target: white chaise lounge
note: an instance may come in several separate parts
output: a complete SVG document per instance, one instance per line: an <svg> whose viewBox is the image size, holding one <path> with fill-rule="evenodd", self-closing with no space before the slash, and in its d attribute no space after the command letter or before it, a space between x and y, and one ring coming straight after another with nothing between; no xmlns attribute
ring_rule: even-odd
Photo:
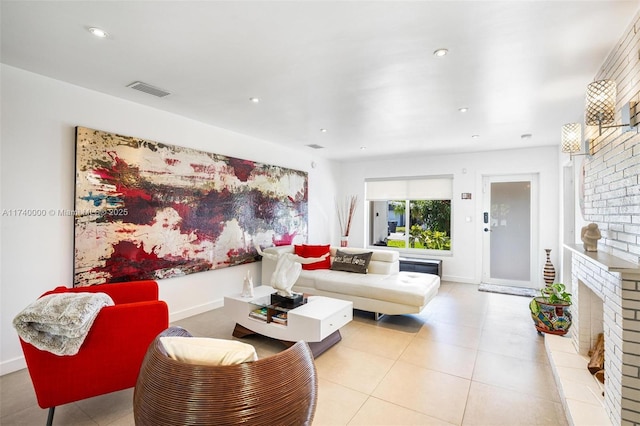
<svg viewBox="0 0 640 426"><path fill-rule="evenodd" d="M440 285L440 276L422 273L399 271L399 252L390 250L377 249L343 248L331 247L331 261L333 262L337 249L352 253L373 252L367 274L338 271L327 269L303 270L293 288L294 292L299 292L336 298L353 302L354 308L375 313L377 320L382 313L392 315L418 313L436 296ZM268 284L275 268L275 262L263 257L262 264L262 283ZM290 245L265 249L266 253L294 252L294 247Z"/></svg>

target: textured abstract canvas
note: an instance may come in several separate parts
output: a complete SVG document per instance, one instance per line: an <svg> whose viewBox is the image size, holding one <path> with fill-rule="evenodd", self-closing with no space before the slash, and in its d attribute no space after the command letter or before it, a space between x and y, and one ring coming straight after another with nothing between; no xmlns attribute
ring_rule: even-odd
<svg viewBox="0 0 640 426"><path fill-rule="evenodd" d="M307 241L308 176L304 172L86 128L79 126L76 130L76 162L74 286L82 286L142 279L161 279L251 262L257 258L254 242L265 245L290 243L294 240Z"/></svg>

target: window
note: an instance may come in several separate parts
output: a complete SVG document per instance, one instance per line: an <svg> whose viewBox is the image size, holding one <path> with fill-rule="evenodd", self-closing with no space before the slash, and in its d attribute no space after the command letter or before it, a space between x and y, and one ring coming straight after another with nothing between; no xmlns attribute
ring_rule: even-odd
<svg viewBox="0 0 640 426"><path fill-rule="evenodd" d="M417 178L389 180L367 180L366 185L366 197L369 204L370 222L370 230L369 241L370 245L394 247L402 249L450 251L451 247L451 212L452 178L448 177Z"/></svg>

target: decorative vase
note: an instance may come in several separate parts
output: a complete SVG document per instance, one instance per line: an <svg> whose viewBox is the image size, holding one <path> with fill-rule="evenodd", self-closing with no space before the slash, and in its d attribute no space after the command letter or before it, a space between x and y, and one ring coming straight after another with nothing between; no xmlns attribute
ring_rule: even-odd
<svg viewBox="0 0 640 426"><path fill-rule="evenodd" d="M340 240L340 247L348 247L348 236L342 236Z"/></svg>
<svg viewBox="0 0 640 426"><path fill-rule="evenodd" d="M546 253L546 262L544 266L543 274L546 285L550 285L553 284L554 280L555 280L556 272L554 267L552 263L551 264L550 255L551 249L545 249Z"/></svg>
<svg viewBox="0 0 640 426"><path fill-rule="evenodd" d="M565 302L552 303L548 303L544 297L535 297L530 304L531 317L538 332L559 335L565 335L570 329L572 322L572 317L569 310L570 304Z"/></svg>

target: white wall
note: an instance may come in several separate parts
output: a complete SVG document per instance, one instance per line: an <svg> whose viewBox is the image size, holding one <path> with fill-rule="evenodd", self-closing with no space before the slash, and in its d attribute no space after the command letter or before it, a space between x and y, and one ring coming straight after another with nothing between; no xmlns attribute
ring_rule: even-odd
<svg viewBox="0 0 640 426"><path fill-rule="evenodd" d="M443 258L443 279L459 282L480 283L482 271L482 242L486 235L482 230L482 176L514 174L539 174L539 215L538 252L535 270L540 272L540 284L545 257L543 248L552 248L552 263L559 265L558 223L559 211L559 191L561 184L559 179L558 146L548 147L450 155L428 155L369 161L365 160L341 163L341 173L339 179L343 195L356 194L360 201L349 244L353 246L363 246L366 242L366 229L364 193L364 180L368 178L379 178L405 176L453 175L452 226L452 256ZM461 200L461 192L472 192L472 200ZM471 222L466 221L467 216L471 218Z"/></svg>
<svg viewBox="0 0 640 426"><path fill-rule="evenodd" d="M51 79L2 64L1 73L1 208L3 212L15 209L73 209L74 179L74 128L79 125L147 139L305 171L309 172L309 243L321 243L337 237L334 232L335 164L313 156L312 152L290 150L270 142L256 139ZM16 334L11 323L17 313L42 293L59 285L71 286L73 271L73 217L21 217L2 215L1 219L0 306L0 375L25 367ZM168 302L172 321L222 305L223 295L241 290L243 274L249 269L254 277L260 277L259 263L255 263L160 281L160 297ZM311 169L312 160L318 165Z"/></svg>
<svg viewBox="0 0 640 426"><path fill-rule="evenodd" d="M350 246L364 246L365 240L364 178L446 174L454 175L454 190L452 231L454 235L453 256L444 258L445 279L475 283L480 281L482 254L482 176L495 174L540 173L540 220L539 247L552 247L554 256L558 253L559 169L557 147L455 155L421 156L399 159L335 163L313 156L313 152L289 150L267 141L259 140L17 69L2 65L0 90L2 119L0 161L1 209L73 209L74 167L74 127L79 125L301 170L309 172L309 242L338 244L339 232L335 217L335 198L357 193L360 202L350 240ZM0 375L25 367L21 351L11 321L18 312L42 293L58 285L72 285L73 221L71 217L43 217L37 218L0 216L0 308ZM225 294L240 290L246 269L259 278L259 264L252 264L169 279L160 283L161 298L168 302L172 321L219 306ZM460 200L460 192L472 192L473 200ZM543 257L541 252L538 270L542 273ZM311 161L317 162L317 168L311 168Z"/></svg>

